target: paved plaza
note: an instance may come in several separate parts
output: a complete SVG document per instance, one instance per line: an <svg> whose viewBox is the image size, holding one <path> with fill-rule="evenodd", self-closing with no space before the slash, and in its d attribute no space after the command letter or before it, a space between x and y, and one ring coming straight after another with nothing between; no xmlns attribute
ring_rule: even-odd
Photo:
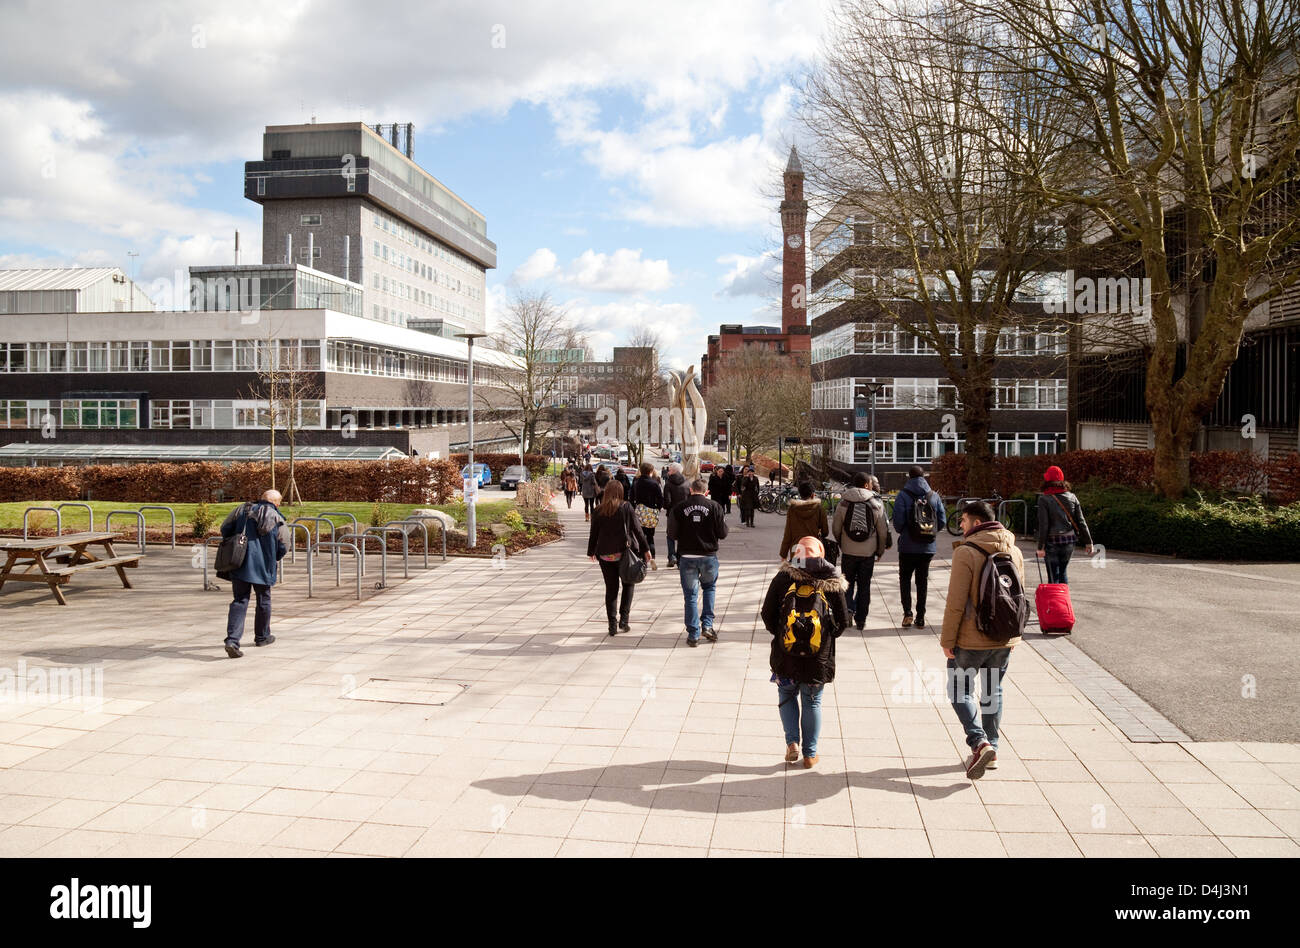
<svg viewBox="0 0 1300 948"><path fill-rule="evenodd" d="M203 592L186 551L151 550L127 592L98 574L70 588L67 608L30 588L0 595L0 669L102 666L104 701L98 710L34 703L0 703L0 855L13 856L756 856L1300 856L1300 747L1293 743L1197 742L1070 642L1030 636L1011 658L998 769L973 784L962 773L963 735L945 698L937 628L901 629L895 553L878 565L868 626L839 639L837 680L826 691L819 763L812 771L787 765L758 607L777 564L781 519L759 514L759 529L733 528L722 547L716 644L686 647L677 571L661 568L637 588L630 635L606 636L600 571L585 558L586 524L558 502L568 538L508 560L456 558L375 593L373 568L363 602L317 563L317 599L304 599L300 565L276 592L275 645L254 649L250 615L245 658L230 661L220 649L228 592ZM948 574L946 538L932 569L928 619L939 620Z"/></svg>

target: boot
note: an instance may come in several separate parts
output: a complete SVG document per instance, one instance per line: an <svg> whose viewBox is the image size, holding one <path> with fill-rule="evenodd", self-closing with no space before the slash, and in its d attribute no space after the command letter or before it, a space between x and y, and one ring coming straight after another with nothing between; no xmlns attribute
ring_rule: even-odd
<svg viewBox="0 0 1300 948"><path fill-rule="evenodd" d="M611 614L608 618L608 635L612 637L612 636L616 635L619 629L615 618Z"/></svg>
<svg viewBox="0 0 1300 948"><path fill-rule="evenodd" d="M629 613L621 613L618 624L618 630L624 632L630 632Z"/></svg>

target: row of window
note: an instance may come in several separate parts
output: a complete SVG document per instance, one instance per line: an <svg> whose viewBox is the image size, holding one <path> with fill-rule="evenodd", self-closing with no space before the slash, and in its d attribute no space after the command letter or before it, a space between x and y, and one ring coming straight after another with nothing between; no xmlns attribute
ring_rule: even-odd
<svg viewBox="0 0 1300 948"><path fill-rule="evenodd" d="M384 213L371 211L374 228L391 235L397 239L467 274L474 274L481 271L481 267L473 261L456 251L441 244L427 239L421 233L402 222Z"/></svg>
<svg viewBox="0 0 1300 948"><path fill-rule="evenodd" d="M0 428L66 429L138 428L138 399L0 399Z"/></svg>
<svg viewBox="0 0 1300 948"><path fill-rule="evenodd" d="M320 340L277 340L181 340L102 342L22 342L0 343L0 372L18 373L67 372L125 372L258 371L278 364L282 368L320 369Z"/></svg>
<svg viewBox="0 0 1300 948"><path fill-rule="evenodd" d="M922 294L915 270L898 269L888 273L873 272L862 268L849 268L816 293L808 305L812 319L823 315L858 295L868 299L917 300L924 298L943 301L952 299L948 285L960 285L954 274L950 273L947 281L933 274L924 278L925 293ZM1065 291L1064 280L1059 272L1029 273L1011 295L1014 302L1043 303L1049 300L1063 299ZM971 289L972 300L984 299L987 286L1001 276L993 271L976 271Z"/></svg>
<svg viewBox="0 0 1300 948"><path fill-rule="evenodd" d="M816 428L812 430L813 437L828 440L833 458L844 463L866 463L871 461L873 448L876 452L875 461L882 463L924 463L944 454L965 452L964 437L950 438L937 433L895 432L880 432L873 437L855 438L851 431ZM1000 456L1031 456L1055 453L1064 450L1066 435L1058 432L1035 433L1013 432L990 433L993 451Z"/></svg>
<svg viewBox="0 0 1300 948"><path fill-rule="evenodd" d="M354 374L373 375L420 380L466 383L468 376L467 363L457 360L428 356L358 343L337 341L329 343L326 370ZM498 386L502 384L500 370L495 367L478 362L475 367L474 378L476 385Z"/></svg>
<svg viewBox="0 0 1300 948"><path fill-rule="evenodd" d="M963 406L955 385L947 379L929 378L840 378L812 383L812 409L855 409L857 396L868 397L867 383L882 384L875 397L875 407L879 409L944 409L961 410ZM1037 379L993 379L993 408L1011 410L1065 410L1067 405L1068 381L1058 378Z"/></svg>
<svg viewBox="0 0 1300 948"><path fill-rule="evenodd" d="M935 245L935 233L925 221L914 221L910 230L898 224L850 215L813 247L814 268L819 268L849 246L910 246L914 235L916 244L923 247ZM1061 249L1064 245L1066 233L1057 221L1045 219L1036 223L1034 230L1041 249ZM967 242L974 244L977 240L981 247L994 248L1001 246L1001 240L990 226L981 228L975 218L968 217L965 225ZM944 244L956 243L954 235L943 235Z"/></svg>
<svg viewBox="0 0 1300 948"><path fill-rule="evenodd" d="M939 351L927 341L892 322L862 322L846 324L812 338L811 359L814 364L849 355L873 354L904 355L936 355ZM1031 356L1064 355L1068 350L1068 334L1062 329L1045 330L1036 328L1006 327L999 332L996 347L997 356ZM960 330L954 323L939 326L939 335L948 352L960 352ZM983 350L987 328L980 326L975 328L975 341L978 349Z"/></svg>
<svg viewBox="0 0 1300 948"><path fill-rule="evenodd" d="M235 429L269 427L270 411L269 402L264 400L164 399L150 402L150 426L154 428L175 429ZM303 400L294 405L282 405L276 412L276 427L287 428L287 411L294 410L297 415L297 428L321 428L325 409L325 400Z"/></svg>

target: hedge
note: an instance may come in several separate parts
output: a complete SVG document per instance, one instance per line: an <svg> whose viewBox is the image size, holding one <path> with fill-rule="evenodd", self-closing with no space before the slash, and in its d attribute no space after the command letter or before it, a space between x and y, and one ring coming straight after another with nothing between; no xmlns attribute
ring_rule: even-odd
<svg viewBox="0 0 1300 948"><path fill-rule="evenodd" d="M44 467L0 468L0 501L95 499L129 502L198 502L208 500L237 500L257 497L269 487L269 465L264 463L231 463L204 462L183 464L93 465L78 467ZM432 504L449 502L461 485L459 466L447 461L402 459L387 461L297 461L294 469L300 495L306 500ZM288 482L289 466L286 461L276 463L276 483L282 490Z"/></svg>
<svg viewBox="0 0 1300 948"><path fill-rule="evenodd" d="M507 467L520 465L519 453L496 453L475 451L475 463L487 464L492 473L493 484L499 482L501 475ZM524 461L531 478L535 480L546 475L550 461L549 455L535 454L525 454ZM450 461L456 467L457 477L468 461L468 453L450 454Z"/></svg>
<svg viewBox="0 0 1300 948"><path fill-rule="evenodd" d="M1095 480L1105 484L1147 489L1154 488L1154 459L1152 451L1113 449L1097 451L1074 451L1061 454L994 458L993 486L1004 498L1042 488L1044 470L1051 465L1061 466L1069 482L1077 484ZM1280 504L1290 504L1300 499L1300 454L1293 453L1273 462L1251 452L1219 452L1194 453L1191 458L1191 481L1194 488L1211 491L1240 491L1265 495ZM961 495L967 492L967 455L952 453L933 460L930 481L940 494Z"/></svg>

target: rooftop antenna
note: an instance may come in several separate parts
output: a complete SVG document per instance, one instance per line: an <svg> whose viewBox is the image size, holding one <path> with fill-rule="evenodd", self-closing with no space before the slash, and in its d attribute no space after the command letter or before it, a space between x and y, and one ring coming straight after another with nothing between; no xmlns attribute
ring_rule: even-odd
<svg viewBox="0 0 1300 948"><path fill-rule="evenodd" d="M132 281L135 281L135 267L136 259L139 255L139 252L133 251L128 251L127 254L130 259L128 267Z"/></svg>

